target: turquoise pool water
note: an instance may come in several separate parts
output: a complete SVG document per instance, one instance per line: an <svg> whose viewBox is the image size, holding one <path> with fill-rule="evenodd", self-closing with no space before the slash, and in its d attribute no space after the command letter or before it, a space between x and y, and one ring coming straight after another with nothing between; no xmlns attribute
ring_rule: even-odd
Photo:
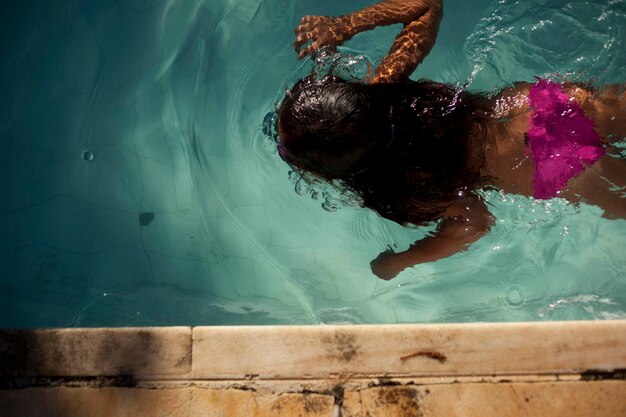
<svg viewBox="0 0 626 417"><path fill-rule="evenodd" d="M370 271L368 262L389 245L403 249L429 230L403 228L359 207L330 208L323 197L301 196L269 139L262 132L263 120L291 83L311 70L312 62L297 62L291 45L295 24L303 14L341 14L367 5L369 1L210 0L32 1L20 6L0 5L3 61L0 65L0 161L0 327L169 325L445 322L626 318L626 220L604 220L598 207L574 207L560 200L537 202L519 196L491 193L487 197L498 220L491 233L463 253L441 261L409 269L390 282L379 281ZM626 81L626 1L478 1L445 0L445 16L437 46L415 76L492 91L514 81L558 73L600 84ZM380 59L398 30L397 25L355 36L344 51Z"/></svg>

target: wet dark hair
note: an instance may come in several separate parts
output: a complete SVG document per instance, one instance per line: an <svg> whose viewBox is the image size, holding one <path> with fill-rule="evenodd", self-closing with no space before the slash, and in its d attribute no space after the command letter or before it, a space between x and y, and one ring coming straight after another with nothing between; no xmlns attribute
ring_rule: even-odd
<svg viewBox="0 0 626 417"><path fill-rule="evenodd" d="M328 180L339 179L361 196L364 205L375 210L382 216L402 224L410 223L417 224L437 219L459 193L473 190L479 185L481 160L473 160L474 152L470 152L469 136L478 129L483 129L488 110L483 96L459 91L447 85L426 81L412 81L400 84L369 84L344 81L332 75L319 80L309 77L300 80L286 96L278 111L280 135L279 148L284 159L293 166Z"/></svg>

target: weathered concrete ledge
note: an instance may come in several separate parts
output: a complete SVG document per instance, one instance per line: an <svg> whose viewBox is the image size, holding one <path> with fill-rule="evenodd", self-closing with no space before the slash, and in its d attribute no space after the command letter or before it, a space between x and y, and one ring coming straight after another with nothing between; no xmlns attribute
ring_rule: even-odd
<svg viewBox="0 0 626 417"><path fill-rule="evenodd" d="M626 321L593 322L358 326L195 327L88 329L0 330L0 414L4 416L208 416L387 416L492 416L508 415L626 416Z"/></svg>
<svg viewBox="0 0 626 417"><path fill-rule="evenodd" d="M116 376L185 375L191 371L192 359L192 329L188 327L169 327L165 328L124 328L5 330L0 330L0 377L77 377Z"/></svg>

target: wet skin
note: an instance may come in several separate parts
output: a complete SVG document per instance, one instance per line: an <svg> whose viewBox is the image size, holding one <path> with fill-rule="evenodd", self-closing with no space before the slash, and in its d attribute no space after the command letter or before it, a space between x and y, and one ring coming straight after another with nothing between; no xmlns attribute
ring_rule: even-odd
<svg viewBox="0 0 626 417"><path fill-rule="evenodd" d="M299 58L303 58L322 47L335 48L359 33L380 26L402 23L404 27L396 37L388 53L376 69L370 83L398 82L405 80L423 60L433 47L443 13L443 5L441 0L388 0L343 16L304 16L295 31L296 39L293 43Z"/></svg>
<svg viewBox="0 0 626 417"><path fill-rule="evenodd" d="M626 138L626 94L620 86L614 85L596 92L578 86L565 84L564 90L578 101L587 116L596 123L596 131L607 145L607 154L577 176L569 180L566 188L558 195L573 203L583 202L599 206L604 210L604 217L612 219L626 219L626 199L621 196L626 188L626 161L610 155L618 152L609 145ZM474 152L473 158L482 161L481 176L490 178L494 186L507 193L533 196L532 184L535 167L531 157L526 149L525 134L530 124L531 111L527 99L531 83L516 83L512 88L506 89L491 100L494 113L486 127L486 131L478 131L471 139ZM382 279L391 279L404 269L420 263L435 261L462 251L489 231L495 220L481 199L473 196L466 196L455 200L441 216L441 221L435 233L417 242L405 251L397 253L383 252L371 264L373 272ZM615 187L620 187L622 191L614 191Z"/></svg>
<svg viewBox="0 0 626 417"><path fill-rule="evenodd" d="M334 48L361 31L372 29L376 26L403 23L404 27L395 40L388 54L368 81L372 83L404 82L433 47L443 13L442 2L438 0L388 0L344 16L304 16L297 28L294 45L300 59L321 47ZM481 175L492 179L493 185L505 192L531 196L534 164L526 149L524 134L530 125L531 110L528 105L529 83L517 83L489 100L488 107L494 109L485 127L477 130L470 137L474 160L479 161ZM610 218L626 218L626 201L619 192L612 191L613 186L626 187L626 161L610 156L612 150L610 144L622 140L626 135L626 95L617 84L595 92L575 84L564 84L564 90L577 100L587 116L596 123L597 131L607 145L607 154L569 182L559 195L574 203L583 202L597 205L604 209L604 216ZM384 252L371 262L372 271L381 279L391 279L404 269L420 263L436 261L462 251L489 231L495 220L480 197L466 194L453 201L441 215L441 220L434 234L414 243L408 250L398 253Z"/></svg>
<svg viewBox="0 0 626 417"><path fill-rule="evenodd" d="M612 190L613 186L623 189L626 185L626 161L613 155L620 153L611 144L621 141L626 135L626 95L620 85L612 85L601 89L593 90L580 85L566 83L563 87L564 91L578 102L587 117L595 122L596 131L606 146L607 154L577 176L569 180L566 188L558 194L572 203L584 202L602 207L606 218L626 218L626 199L622 198L620 193ZM526 150L524 135L530 124L531 111L527 99L531 85L527 83L517 83L512 87L504 90L497 96L492 99L492 106L495 110L484 139L477 139L475 148L482 148L484 162L481 175L494 178L494 185L504 192L532 196L532 179L535 169L532 159Z"/></svg>

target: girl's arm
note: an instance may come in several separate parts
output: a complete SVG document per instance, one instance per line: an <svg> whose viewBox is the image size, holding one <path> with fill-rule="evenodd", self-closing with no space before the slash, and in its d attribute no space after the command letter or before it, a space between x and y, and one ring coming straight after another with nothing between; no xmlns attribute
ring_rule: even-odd
<svg viewBox="0 0 626 417"><path fill-rule="evenodd" d="M395 39L390 51L376 70L370 82L374 83L383 82L396 82L405 80L430 51L434 45L443 11L442 0L387 0L344 16L335 17L327 16L304 16L296 30L296 38L294 45L300 59L324 46L333 48L352 38L356 34L380 26L398 23L404 23L404 28ZM312 42L307 47L302 48L308 41Z"/></svg>
<svg viewBox="0 0 626 417"><path fill-rule="evenodd" d="M445 212L442 220L434 234L416 242L405 251L400 253L384 252L371 262L372 271L381 279L389 280L405 269L421 263L432 262L452 255L458 252L466 250L470 244L476 241L489 231L494 221L484 202L477 197L467 197L456 200Z"/></svg>

